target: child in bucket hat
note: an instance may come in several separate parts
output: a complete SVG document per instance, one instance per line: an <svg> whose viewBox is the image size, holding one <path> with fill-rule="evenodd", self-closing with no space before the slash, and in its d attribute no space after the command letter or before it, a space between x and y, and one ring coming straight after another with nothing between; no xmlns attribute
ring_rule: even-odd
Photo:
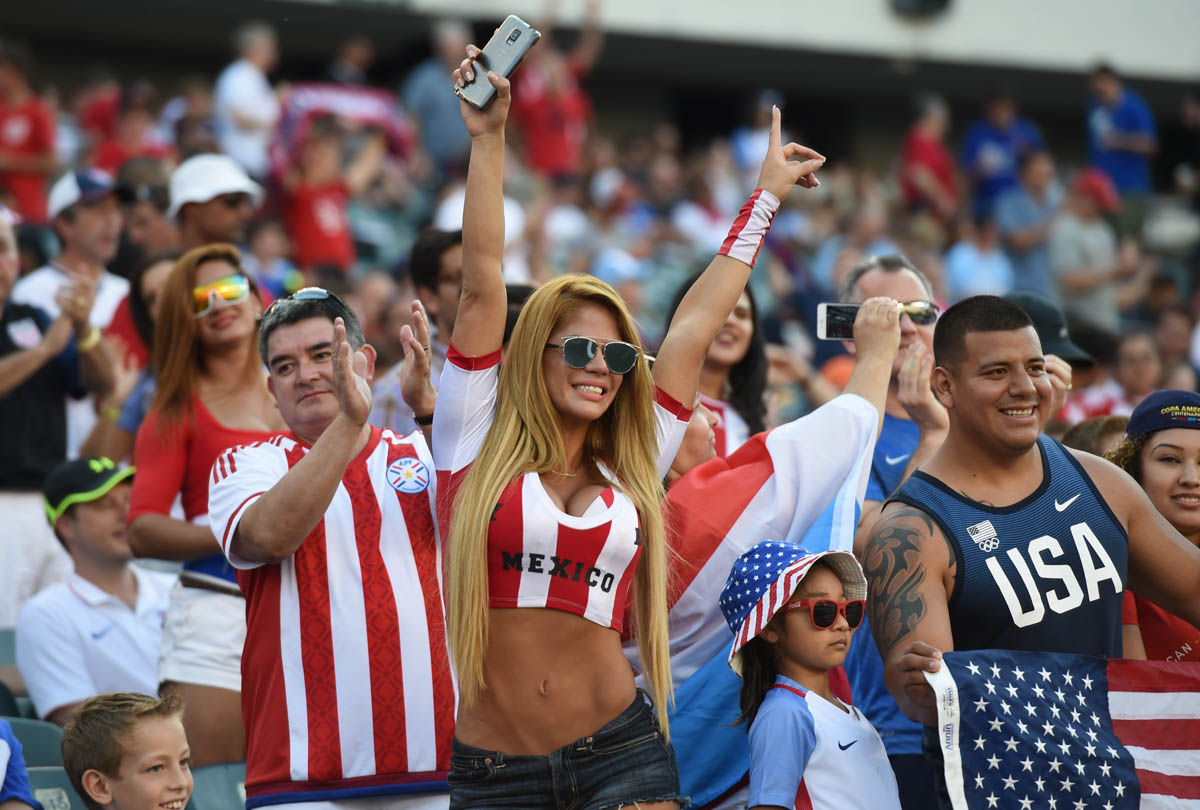
<svg viewBox="0 0 1200 810"><path fill-rule="evenodd" d="M883 745L875 729L864 716L832 695L828 672L843 663L852 635L863 619L867 586L861 567L851 553L840 551L809 553L794 543L764 540L743 554L735 563L720 597L720 606L735 636L728 664L742 679L740 720L748 723L751 754L749 808L764 806L848 810L900 810L896 781Z"/></svg>

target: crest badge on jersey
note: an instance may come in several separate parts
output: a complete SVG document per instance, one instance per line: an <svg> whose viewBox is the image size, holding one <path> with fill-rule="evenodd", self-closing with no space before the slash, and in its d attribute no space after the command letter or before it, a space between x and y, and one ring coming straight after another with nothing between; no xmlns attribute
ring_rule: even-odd
<svg viewBox="0 0 1200 810"><path fill-rule="evenodd" d="M413 494L424 492L428 487L431 479L428 467L419 459L414 457L402 457L391 463L386 472L387 482L397 491L408 494Z"/></svg>
<svg viewBox="0 0 1200 810"><path fill-rule="evenodd" d="M985 520L967 527L968 534L979 548L986 553L994 552L998 547L1000 542L996 532L990 520Z"/></svg>

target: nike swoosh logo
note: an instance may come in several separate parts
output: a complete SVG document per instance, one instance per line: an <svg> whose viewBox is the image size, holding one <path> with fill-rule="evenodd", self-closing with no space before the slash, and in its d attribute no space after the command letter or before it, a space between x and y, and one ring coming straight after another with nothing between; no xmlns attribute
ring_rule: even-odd
<svg viewBox="0 0 1200 810"><path fill-rule="evenodd" d="M100 630L91 632L91 636L94 640L98 641L105 637L114 627L116 625L110 625Z"/></svg>
<svg viewBox="0 0 1200 810"><path fill-rule="evenodd" d="M889 465L895 465L910 458L911 454L906 454L897 457L885 456L885 462Z"/></svg>
<svg viewBox="0 0 1200 810"><path fill-rule="evenodd" d="M1077 498L1080 497L1080 492L1066 501L1060 504L1055 498L1054 506L1058 512L1062 512L1072 505Z"/></svg>
<svg viewBox="0 0 1200 810"><path fill-rule="evenodd" d="M854 745L858 740L854 740L849 743L843 745L839 741L838 746L840 750L844 751Z"/></svg>

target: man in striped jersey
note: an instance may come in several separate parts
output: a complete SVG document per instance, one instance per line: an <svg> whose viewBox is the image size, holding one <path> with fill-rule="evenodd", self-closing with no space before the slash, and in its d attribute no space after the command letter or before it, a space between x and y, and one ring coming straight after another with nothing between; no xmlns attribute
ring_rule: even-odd
<svg viewBox="0 0 1200 810"><path fill-rule="evenodd" d="M210 507L213 529L237 574L247 602L247 637L243 661L243 703L247 734L247 807L274 806L307 810L444 808L449 805L446 781L457 694L449 665L441 591L441 554L435 532L433 462L422 435L402 436L368 425L374 358L355 316L337 296L315 287L279 300L262 316L258 346L269 371L269 387L290 430L268 441L232 449L218 458L211 475ZM406 365L428 377L428 329L418 312L418 336L406 331ZM432 389L415 385L431 397L411 400L419 424L432 412Z"/></svg>

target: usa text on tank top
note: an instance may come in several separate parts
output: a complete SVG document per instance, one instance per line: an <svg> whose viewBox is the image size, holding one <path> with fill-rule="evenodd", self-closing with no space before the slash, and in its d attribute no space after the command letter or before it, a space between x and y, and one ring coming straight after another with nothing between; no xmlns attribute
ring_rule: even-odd
<svg viewBox="0 0 1200 810"><path fill-rule="evenodd" d="M956 579L949 606L954 645L958 650L993 648L1079 653L1117 657L1121 656L1121 606L1127 568L1128 536L1080 464L1054 439L1039 435L1038 444L1043 464L1043 482L1030 496L1011 506L993 507L970 500L934 478L918 471L890 499L917 507L934 518L955 551Z"/></svg>

